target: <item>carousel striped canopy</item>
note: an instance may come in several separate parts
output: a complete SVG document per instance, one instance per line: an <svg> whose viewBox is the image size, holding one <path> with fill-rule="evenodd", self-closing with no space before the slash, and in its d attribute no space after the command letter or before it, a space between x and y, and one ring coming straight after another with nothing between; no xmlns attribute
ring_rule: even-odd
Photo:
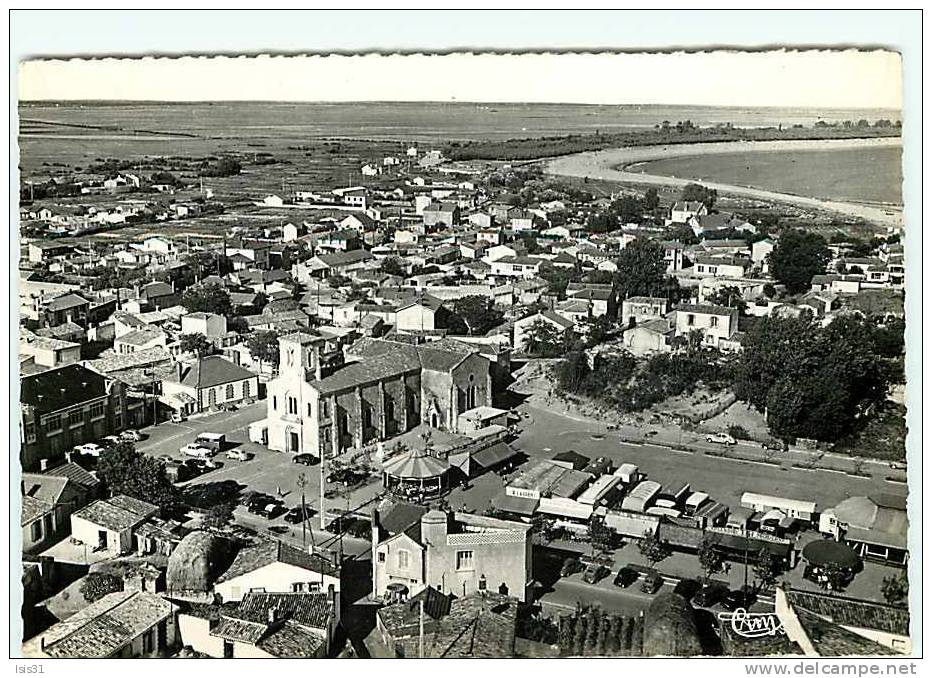
<svg viewBox="0 0 932 678"><path fill-rule="evenodd" d="M449 468L447 463L428 454L426 450L412 450L396 459L389 461L384 468L385 473L392 476L402 478L422 479L431 478L443 475Z"/></svg>

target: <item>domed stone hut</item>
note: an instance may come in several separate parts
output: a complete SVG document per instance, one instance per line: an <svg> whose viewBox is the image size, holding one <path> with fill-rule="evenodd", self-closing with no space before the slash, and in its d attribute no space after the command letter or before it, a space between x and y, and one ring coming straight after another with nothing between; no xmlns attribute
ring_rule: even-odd
<svg viewBox="0 0 932 678"><path fill-rule="evenodd" d="M203 531L193 531L184 537L169 557L166 575L166 587L169 592L182 592L205 593L210 591L216 578L225 571L231 562L232 550L228 541Z"/></svg>
<svg viewBox="0 0 932 678"><path fill-rule="evenodd" d="M666 592L659 595L652 603L646 612L644 621L643 654L647 656L679 656L684 657L702 655L702 650L694 610L684 596L674 592Z"/></svg>

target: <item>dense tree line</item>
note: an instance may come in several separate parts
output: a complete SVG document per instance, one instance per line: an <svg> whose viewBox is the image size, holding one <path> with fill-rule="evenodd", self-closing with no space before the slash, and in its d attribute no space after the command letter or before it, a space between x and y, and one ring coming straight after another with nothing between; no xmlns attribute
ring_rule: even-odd
<svg viewBox="0 0 932 678"><path fill-rule="evenodd" d="M898 334L900 325L880 326L875 320L853 315L837 318L824 328L809 315L805 314L797 318L765 317L751 327L745 337L743 350L735 368L734 390L738 397L766 415L771 432L782 439L807 438L831 443L860 427L874 409L885 400L889 384L901 377L902 334Z"/></svg>

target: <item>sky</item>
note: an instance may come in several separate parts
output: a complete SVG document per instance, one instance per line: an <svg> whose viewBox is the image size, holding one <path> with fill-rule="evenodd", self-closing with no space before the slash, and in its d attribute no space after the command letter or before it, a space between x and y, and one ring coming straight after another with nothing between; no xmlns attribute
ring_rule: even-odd
<svg viewBox="0 0 932 678"><path fill-rule="evenodd" d="M758 107L867 108L902 108L901 60L898 53L883 50L861 51L851 49L759 52L714 51L694 53L591 53L400 55L339 55L220 57L158 57L22 61L18 80L19 100L292 101L429 101L548 102L602 104L667 104Z"/></svg>

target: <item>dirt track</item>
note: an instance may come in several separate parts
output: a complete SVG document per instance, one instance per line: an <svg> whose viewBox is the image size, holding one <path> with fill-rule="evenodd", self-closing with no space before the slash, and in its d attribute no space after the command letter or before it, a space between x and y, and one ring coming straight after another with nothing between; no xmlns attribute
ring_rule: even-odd
<svg viewBox="0 0 932 678"><path fill-rule="evenodd" d="M683 186L694 181L689 179L661 176L615 169L633 163L672 157L742 152L757 152L828 148L848 148L899 145L900 139L857 139L853 140L741 142L731 142L623 148L569 155L550 160L544 170L550 174L612 181L673 186ZM861 218L883 226L903 226L903 215L899 210L865 204L826 200L748 187L703 181L702 184L723 194L730 194L764 201L788 203L811 209L830 211Z"/></svg>

